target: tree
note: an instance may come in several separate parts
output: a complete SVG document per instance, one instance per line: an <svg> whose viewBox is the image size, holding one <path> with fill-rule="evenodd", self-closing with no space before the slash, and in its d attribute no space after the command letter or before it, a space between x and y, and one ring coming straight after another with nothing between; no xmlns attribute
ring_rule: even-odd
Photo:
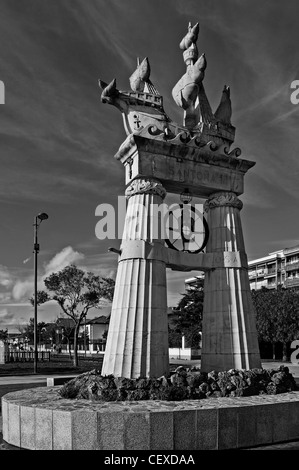
<svg viewBox="0 0 299 470"><path fill-rule="evenodd" d="M108 333L108 329L104 331L102 335L102 339L105 340L107 340Z"/></svg>
<svg viewBox="0 0 299 470"><path fill-rule="evenodd" d="M168 337L169 347L172 348L181 348L182 346L182 334L175 328L171 328L169 325L168 327Z"/></svg>
<svg viewBox="0 0 299 470"><path fill-rule="evenodd" d="M283 361L287 361L287 344L295 339L299 337L299 292L293 289L287 289L280 286L276 289L272 290L265 288L258 290L252 290L252 296L253 302L256 312L256 322L259 339L271 343L273 350L273 359L275 359L275 343L281 342L283 346Z"/></svg>
<svg viewBox="0 0 299 470"><path fill-rule="evenodd" d="M90 272L85 272L74 265L70 265L58 272L53 273L44 280L47 291L39 291L37 295L37 303L44 303L50 300L55 300L59 305L62 311L74 321L74 366L78 366L78 342L79 330L82 323L88 312L92 308L101 308L101 300L106 299L111 301L113 297L114 287L114 280L107 278L102 278ZM34 306L34 297L29 300Z"/></svg>
<svg viewBox="0 0 299 470"><path fill-rule="evenodd" d="M66 344L68 345L69 355L71 358L71 341L74 337L75 327L75 323L73 319L69 318L61 317L56 319L56 325L58 329L59 332L58 343L61 342L62 344Z"/></svg>
<svg viewBox="0 0 299 470"><path fill-rule="evenodd" d="M28 324L22 327L22 331L21 332L24 338L28 338L29 342L32 343L34 342L34 318L30 318ZM47 333L48 324L44 322L41 322L37 323L37 336L39 340L39 343L44 342L42 343L47 342L47 341L48 331Z"/></svg>
<svg viewBox="0 0 299 470"><path fill-rule="evenodd" d="M4 330L0 330L0 340L4 341L2 342L7 342L8 340L8 329Z"/></svg>
<svg viewBox="0 0 299 470"><path fill-rule="evenodd" d="M175 331L185 336L186 343L193 347L198 347L201 337L202 325L203 303L204 297L203 282L202 280L201 284L194 288L187 291L179 302L175 310L178 312L178 318L173 321Z"/></svg>
<svg viewBox="0 0 299 470"><path fill-rule="evenodd" d="M112 302L113 298L115 285L115 281L111 278L109 278L103 277L102 280L101 288L102 292L102 298L103 298L111 302Z"/></svg>
<svg viewBox="0 0 299 470"><path fill-rule="evenodd" d="M38 324L38 337L40 341L41 342L45 344L50 344L52 345L55 340L56 334L56 324L53 322L46 323L42 322L44 324Z"/></svg>

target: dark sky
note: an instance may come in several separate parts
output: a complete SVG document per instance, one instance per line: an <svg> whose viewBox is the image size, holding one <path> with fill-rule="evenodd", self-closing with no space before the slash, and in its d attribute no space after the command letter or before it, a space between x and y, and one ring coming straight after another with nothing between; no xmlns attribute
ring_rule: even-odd
<svg viewBox="0 0 299 470"><path fill-rule="evenodd" d="M126 136L120 113L114 108L101 103L98 78L108 82L116 77L118 89L128 90L130 76L136 65L136 57L148 57L151 65L151 79L163 97L165 110L174 121L182 124L182 113L172 100L171 89L186 70L178 44L186 32L189 21L201 23L197 45L200 53L205 52L208 64L205 76L205 88L213 110L217 107L224 84L230 85L233 110L232 122L236 128L236 145L242 149L242 157L257 162L245 178L245 192L241 197L244 207L241 213L248 260L299 243L298 197L299 193L299 105L291 104L291 82L299 78L299 4L297 0L280 1L276 0L225 0L87 0L0 0L0 79L5 83L5 105L0 105L0 234L0 329L6 325L26 322L33 313L28 301L33 291L33 221L38 212L47 212L50 218L40 226L39 287L44 276L73 262L84 268L103 275L115 276L116 256L107 251L109 246L118 246L118 241L99 241L95 235L95 209L101 202L116 205L117 197L124 192L124 169L114 156ZM176 305L184 288L184 279L192 274L168 273L169 305ZM53 320L59 312L55 305L40 308L40 320Z"/></svg>

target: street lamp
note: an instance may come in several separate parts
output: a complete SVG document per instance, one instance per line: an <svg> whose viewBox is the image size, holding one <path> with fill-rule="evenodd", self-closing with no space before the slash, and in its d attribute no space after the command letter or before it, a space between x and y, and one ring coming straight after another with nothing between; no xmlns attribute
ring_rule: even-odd
<svg viewBox="0 0 299 470"><path fill-rule="evenodd" d="M48 215L45 213L39 213L34 219L34 256L34 373L37 373L37 362L38 358L37 345L37 256L39 252L39 247L37 235L39 224L44 220L48 219Z"/></svg>
<svg viewBox="0 0 299 470"><path fill-rule="evenodd" d="M191 191L190 193L188 188L187 188L180 194L180 198L183 203L186 204L190 203L192 199L192 195Z"/></svg>

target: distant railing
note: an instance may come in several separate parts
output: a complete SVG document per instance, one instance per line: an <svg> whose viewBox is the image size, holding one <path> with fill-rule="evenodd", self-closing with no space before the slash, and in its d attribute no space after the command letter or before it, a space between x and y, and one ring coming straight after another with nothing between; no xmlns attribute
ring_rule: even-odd
<svg viewBox="0 0 299 470"><path fill-rule="evenodd" d="M88 340L85 346L82 342L78 343L77 348L78 353L81 353L86 351L90 353L93 352L104 352L105 350L106 344L106 340L99 339L97 340ZM74 348L74 344L66 345L68 344L63 344L62 343L60 352L67 353L70 351L73 352Z"/></svg>
<svg viewBox="0 0 299 470"><path fill-rule="evenodd" d="M290 271L294 270L299 269L299 261L294 261L296 262L290 262L286 263L285 269L287 272Z"/></svg>
<svg viewBox="0 0 299 470"><path fill-rule="evenodd" d="M90 345L92 346L92 350L94 351L101 352L105 352L106 344L106 340L90 340Z"/></svg>
<svg viewBox="0 0 299 470"><path fill-rule="evenodd" d="M249 278L253 278L262 277L266 274L267 274L267 270L265 269L261 269L256 271L256 270L249 269L248 274L249 274Z"/></svg>
<svg viewBox="0 0 299 470"><path fill-rule="evenodd" d="M292 278L287 278L285 282L285 286L289 288L294 287L298 287L299 285L299 278L295 278L296 277Z"/></svg>
<svg viewBox="0 0 299 470"><path fill-rule="evenodd" d="M12 362L33 362L34 360L34 351L9 351L5 353L5 362L9 363ZM38 351L38 361L44 362L45 361L50 361L50 352L46 351Z"/></svg>
<svg viewBox="0 0 299 470"><path fill-rule="evenodd" d="M267 269L269 270L265 271L265 278L267 277L271 277L275 276L278 272L278 270L274 269Z"/></svg>

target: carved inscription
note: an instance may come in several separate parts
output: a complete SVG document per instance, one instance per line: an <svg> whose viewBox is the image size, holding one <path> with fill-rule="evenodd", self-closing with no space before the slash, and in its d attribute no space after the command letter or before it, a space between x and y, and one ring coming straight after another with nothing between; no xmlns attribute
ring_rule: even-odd
<svg viewBox="0 0 299 470"><path fill-rule="evenodd" d="M174 168L176 167L169 168L169 179L171 179L188 183L195 184L200 183L209 184L213 183L214 184L227 185L230 177L226 174L209 170L204 170L188 169L181 167L183 168Z"/></svg>
<svg viewBox="0 0 299 470"><path fill-rule="evenodd" d="M225 168L207 163L188 160L181 157L169 157L159 154L155 155L151 154L142 154L138 156L139 166L139 175L143 175L153 176L165 183L169 182L178 183L194 188L208 188L217 191L231 191L241 195L243 191L243 175L229 168Z"/></svg>
<svg viewBox="0 0 299 470"><path fill-rule="evenodd" d="M176 162L174 164L173 159L168 161L168 179L172 180L177 181L185 182L191 184L199 184L227 186L229 184L230 176L229 174L210 167L209 169L196 168L194 164L191 168L187 167L186 163Z"/></svg>

